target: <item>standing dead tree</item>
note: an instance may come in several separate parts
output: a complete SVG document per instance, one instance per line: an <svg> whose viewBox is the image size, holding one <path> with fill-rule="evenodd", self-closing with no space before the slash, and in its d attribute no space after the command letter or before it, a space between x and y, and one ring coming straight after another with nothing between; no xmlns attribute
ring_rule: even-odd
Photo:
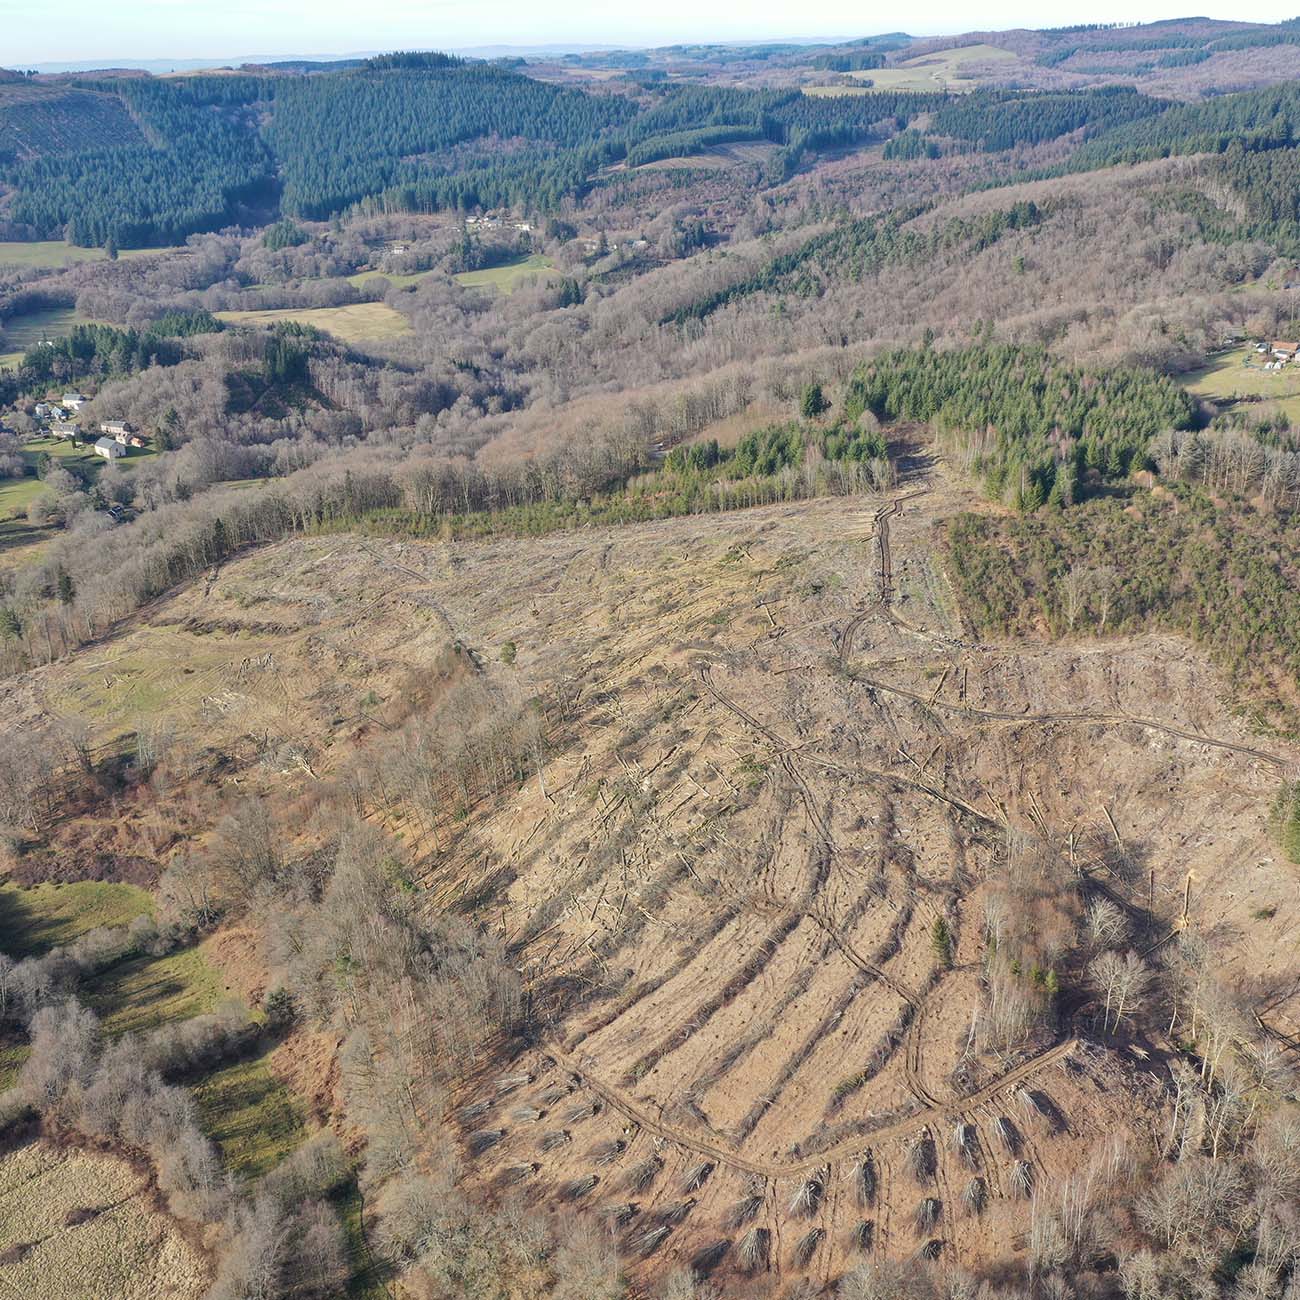
<svg viewBox="0 0 1300 1300"><path fill-rule="evenodd" d="M1103 1032L1116 1032L1122 1024L1133 1016L1150 986L1150 973L1138 955L1130 950L1122 954L1109 951L1103 952L1089 963L1088 972L1094 987L1103 999Z"/></svg>

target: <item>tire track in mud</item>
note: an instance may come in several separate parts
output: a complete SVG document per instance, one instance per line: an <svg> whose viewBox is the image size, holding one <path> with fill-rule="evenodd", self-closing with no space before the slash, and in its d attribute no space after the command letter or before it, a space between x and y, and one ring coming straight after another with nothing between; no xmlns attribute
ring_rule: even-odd
<svg viewBox="0 0 1300 1300"><path fill-rule="evenodd" d="M905 494L878 508L873 516L874 538L877 542L879 561L879 589L875 606L867 605L852 618L840 638L837 656L840 667L845 667L858 631L877 606L888 612L893 591L892 562L890 539L890 519L901 514L903 503L929 492L927 485Z"/></svg>

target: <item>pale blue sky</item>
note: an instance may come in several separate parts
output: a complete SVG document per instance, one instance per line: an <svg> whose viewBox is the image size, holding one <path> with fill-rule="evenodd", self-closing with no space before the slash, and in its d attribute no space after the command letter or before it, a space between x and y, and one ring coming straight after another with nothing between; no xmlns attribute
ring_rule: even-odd
<svg viewBox="0 0 1300 1300"><path fill-rule="evenodd" d="M490 44L589 43L665 44L685 40L722 40L864 35L897 29L923 35L1020 26L1053 26L1081 22L1150 20L1201 12L1224 18L1244 16L1240 5L1157 0L1137 11L1129 0L1035 3L1026 0L988 0L983 5L937 0L929 4L865 5L839 0L747 0L712 6L695 0L486 0L477 4L437 0L0 0L0 66L17 66L58 61L228 57L281 54L325 54L393 48L447 48ZM1296 0L1251 8L1253 21L1275 21L1295 13Z"/></svg>

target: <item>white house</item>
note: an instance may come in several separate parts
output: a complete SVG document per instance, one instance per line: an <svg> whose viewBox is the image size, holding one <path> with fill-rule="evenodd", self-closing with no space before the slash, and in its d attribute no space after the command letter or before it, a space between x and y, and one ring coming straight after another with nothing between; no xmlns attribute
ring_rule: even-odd
<svg viewBox="0 0 1300 1300"><path fill-rule="evenodd" d="M63 420L53 420L49 427L50 436L61 438L74 439L81 433L78 425L72 422Z"/></svg>
<svg viewBox="0 0 1300 1300"><path fill-rule="evenodd" d="M100 438L96 441L94 449L97 454L110 461L126 456L126 447L111 438L106 436Z"/></svg>
<svg viewBox="0 0 1300 1300"><path fill-rule="evenodd" d="M60 403L66 408L76 411L80 409L88 400L84 395L76 392L64 393Z"/></svg>
<svg viewBox="0 0 1300 1300"><path fill-rule="evenodd" d="M122 443L131 432L131 427L127 421L121 420L110 420L99 423L99 429L102 434L113 437Z"/></svg>

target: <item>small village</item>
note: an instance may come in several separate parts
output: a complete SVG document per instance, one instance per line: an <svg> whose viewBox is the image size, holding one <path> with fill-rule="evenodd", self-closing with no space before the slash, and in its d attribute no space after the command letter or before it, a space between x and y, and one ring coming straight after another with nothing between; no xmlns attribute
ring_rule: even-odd
<svg viewBox="0 0 1300 1300"><path fill-rule="evenodd" d="M73 475L70 481L64 474L62 484L89 491L92 507L116 524L132 519L136 512L110 492L93 491L102 467L122 463L129 457L148 457L157 453L152 439L124 418L97 419L87 408L92 398L76 389L49 395L24 408L0 414L0 437L5 439L9 452L7 477L0 477L0 519L33 519L32 510L38 510L37 522L47 522L48 507L39 504L55 483L49 472L56 467Z"/></svg>

